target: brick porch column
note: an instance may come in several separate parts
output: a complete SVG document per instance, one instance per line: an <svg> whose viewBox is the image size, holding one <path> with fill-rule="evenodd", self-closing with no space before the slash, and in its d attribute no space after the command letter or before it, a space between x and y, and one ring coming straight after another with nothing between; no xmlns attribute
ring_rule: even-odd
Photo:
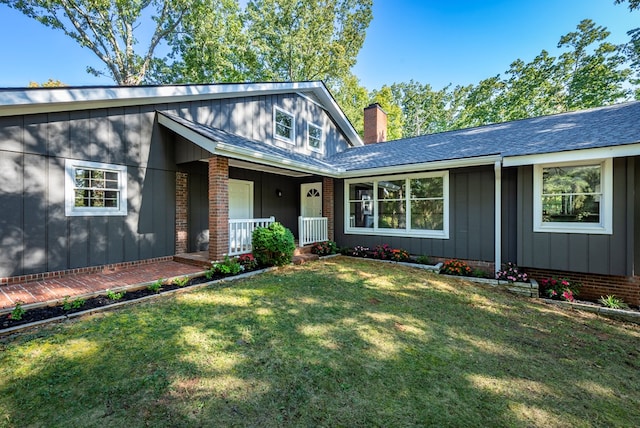
<svg viewBox="0 0 640 428"><path fill-rule="evenodd" d="M229 200L228 193L228 159L220 156L214 156L208 159L209 166L208 169L208 201L209 211L208 215L209 233L209 259L213 261L218 260L222 260L228 251L229 236L228 221Z"/></svg>
<svg viewBox="0 0 640 428"><path fill-rule="evenodd" d="M330 240L334 240L334 180L331 178L323 177L322 186L322 215L328 219L328 237Z"/></svg>
<svg viewBox="0 0 640 428"><path fill-rule="evenodd" d="M176 197L175 220L175 254L187 253L188 237L188 174L183 172L176 172Z"/></svg>

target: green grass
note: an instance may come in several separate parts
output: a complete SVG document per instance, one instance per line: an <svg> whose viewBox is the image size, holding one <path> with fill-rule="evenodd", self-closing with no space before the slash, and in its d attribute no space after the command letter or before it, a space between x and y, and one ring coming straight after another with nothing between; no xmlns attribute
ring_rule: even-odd
<svg viewBox="0 0 640 428"><path fill-rule="evenodd" d="M0 341L0 426L63 426L67 427L142 426L423 426L635 426L640 419L638 372L640 368L640 327L558 308L450 278L444 278L415 269L361 260L335 258L300 266L292 266L224 286L176 295L24 334Z"/></svg>

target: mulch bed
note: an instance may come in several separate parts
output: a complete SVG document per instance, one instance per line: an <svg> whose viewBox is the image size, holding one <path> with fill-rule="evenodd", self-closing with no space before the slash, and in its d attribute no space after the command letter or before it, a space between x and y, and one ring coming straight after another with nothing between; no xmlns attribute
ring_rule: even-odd
<svg viewBox="0 0 640 428"><path fill-rule="evenodd" d="M230 277L229 275L222 275L218 274L208 278L201 276L191 278L187 284L181 287L174 284L164 284L159 291L155 292L146 288L126 292L121 298L116 300L108 298L106 294L86 299L82 306L65 310L62 305L54 306L49 306L31 309L27 309L20 320L13 320L6 314L0 318L0 331L14 327L31 323L55 318L106 306L121 302L136 300L146 296L165 293L174 290ZM68 302L72 302L78 298L70 298ZM263 269L265 267L257 267L255 270ZM253 270L247 270L241 273L247 273Z"/></svg>

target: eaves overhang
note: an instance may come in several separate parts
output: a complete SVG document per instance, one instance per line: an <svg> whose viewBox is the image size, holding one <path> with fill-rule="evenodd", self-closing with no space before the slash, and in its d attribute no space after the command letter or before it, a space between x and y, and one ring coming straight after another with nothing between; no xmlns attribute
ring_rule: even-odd
<svg viewBox="0 0 640 428"><path fill-rule="evenodd" d="M341 178L352 178L379 175L388 175L395 174L418 171L427 171L451 169L478 166L493 165L497 162L501 162L502 158L498 153L494 155L480 156L476 157L457 159L433 161L418 163L406 164L381 167L377 167L347 170L342 172L340 175Z"/></svg>
<svg viewBox="0 0 640 428"><path fill-rule="evenodd" d="M363 146L361 138L322 81L308 81L306 82L275 82L198 85L127 86L77 87L37 88L8 88L0 89L0 117L17 115L49 113L104 108L124 107L206 100L291 93L303 94L312 93L319 102L321 107L331 116L351 146Z"/></svg>
<svg viewBox="0 0 640 428"><path fill-rule="evenodd" d="M230 158L273 167L309 174L315 174L333 178L339 178L341 170L330 166L322 167L286 158L286 157L267 153L257 150L251 150L216 140L178 122L163 114L158 114L158 123L163 126L195 144L213 155L218 155Z"/></svg>
<svg viewBox="0 0 640 428"><path fill-rule="evenodd" d="M608 158L640 156L640 143L634 143L628 144L604 147L583 149L575 149L567 151L511 156L503 156L503 167L509 167L550 163L556 163Z"/></svg>

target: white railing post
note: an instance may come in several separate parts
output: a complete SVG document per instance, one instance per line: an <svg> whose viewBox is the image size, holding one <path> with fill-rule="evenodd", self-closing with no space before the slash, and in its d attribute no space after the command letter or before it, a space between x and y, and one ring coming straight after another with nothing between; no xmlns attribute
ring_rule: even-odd
<svg viewBox="0 0 640 428"><path fill-rule="evenodd" d="M275 222L275 218L272 216L268 218L246 219L229 219L229 234L228 255L231 256L249 253L252 251L252 234L256 227L268 227L271 223Z"/></svg>
<svg viewBox="0 0 640 428"><path fill-rule="evenodd" d="M299 245L304 246L312 243L319 242L328 241L328 219L325 217L305 217L299 216Z"/></svg>

